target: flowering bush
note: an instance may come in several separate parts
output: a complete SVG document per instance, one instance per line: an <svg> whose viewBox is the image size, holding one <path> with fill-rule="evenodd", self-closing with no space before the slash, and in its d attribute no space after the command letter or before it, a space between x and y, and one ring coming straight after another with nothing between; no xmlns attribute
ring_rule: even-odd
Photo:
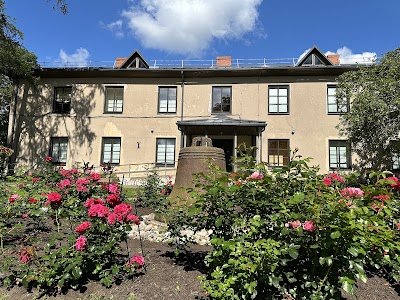
<svg viewBox="0 0 400 300"><path fill-rule="evenodd" d="M400 231L400 225L398 181L396 177L384 178L386 173L374 174L365 185L358 185L334 173L325 176L319 175L316 168L307 166L308 160L292 160L289 166L271 170L265 164L244 168L233 175L215 170L212 176L203 178L198 185L202 191L192 194L194 203L171 212L169 227L175 242L190 242L186 236L181 236L182 229L190 228L196 231L203 229L212 230L211 239L213 250L206 258L210 273L202 279L204 287L212 299L269 299L280 298L287 293L296 299L340 299L340 288L349 293L353 293L357 280L367 281L366 269L382 269L395 281L400 281Z"/></svg>
<svg viewBox="0 0 400 300"><path fill-rule="evenodd" d="M10 261L9 256L0 259L0 270L8 274L4 282L10 285L20 282L25 286L36 285L41 289L52 290L61 287L76 287L84 281L90 279L97 280L109 287L116 277L129 276L138 271L144 264L143 258L139 256L130 257L128 248L125 254L120 243L126 243L127 232L131 230L131 226L140 224L139 218L132 214L132 207L126 203L119 184L103 184L99 182L101 175L87 168L82 170L76 169L67 170L53 166L50 158L46 158L46 165L39 174L29 174L19 183L0 189L0 231L1 253L15 253L15 259ZM14 240L19 241L15 246L4 241ZM36 234L40 234L41 238L36 240ZM47 240L41 240L44 235Z"/></svg>

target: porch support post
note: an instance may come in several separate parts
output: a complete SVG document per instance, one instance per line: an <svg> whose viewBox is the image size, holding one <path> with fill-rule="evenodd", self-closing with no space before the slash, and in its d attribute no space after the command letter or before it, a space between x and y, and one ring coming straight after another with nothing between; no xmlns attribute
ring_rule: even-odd
<svg viewBox="0 0 400 300"><path fill-rule="evenodd" d="M262 158L263 146L262 131L259 134L260 138L259 145L260 143L259 152L259 156L260 162L264 160Z"/></svg>
<svg viewBox="0 0 400 300"><path fill-rule="evenodd" d="M260 161L260 147L259 134L257 134L256 137L256 162L259 163Z"/></svg>
<svg viewBox="0 0 400 300"><path fill-rule="evenodd" d="M188 135L184 134L183 139L183 147L182 148L188 147L187 146L187 136Z"/></svg>
<svg viewBox="0 0 400 300"><path fill-rule="evenodd" d="M237 170L237 162L236 164L237 156L237 131L235 127L234 131L234 135L233 146L234 150L233 148L233 156L234 160L233 160L234 162L232 168L235 173Z"/></svg>

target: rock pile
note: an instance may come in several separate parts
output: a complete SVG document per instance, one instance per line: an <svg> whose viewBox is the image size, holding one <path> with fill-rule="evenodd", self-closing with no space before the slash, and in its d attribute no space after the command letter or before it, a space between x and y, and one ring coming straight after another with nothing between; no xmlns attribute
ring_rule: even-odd
<svg viewBox="0 0 400 300"><path fill-rule="evenodd" d="M128 235L131 238L135 239L139 239L139 232L142 239L156 242L167 242L171 241L171 233L167 229L167 224L162 222L157 221L154 217L154 213L150 213L152 214L142 216L142 220L140 226L134 226L132 230ZM182 230L182 234L194 239L195 243L202 245L210 245L210 239L209 237L212 232L211 230L208 231L204 229L196 233L190 229Z"/></svg>

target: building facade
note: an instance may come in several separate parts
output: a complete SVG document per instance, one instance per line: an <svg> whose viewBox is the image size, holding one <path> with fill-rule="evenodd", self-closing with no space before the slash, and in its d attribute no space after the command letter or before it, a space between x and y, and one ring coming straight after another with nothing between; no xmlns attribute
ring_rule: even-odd
<svg viewBox="0 0 400 300"><path fill-rule="evenodd" d="M10 113L9 142L15 152L14 162L18 168L31 168L43 162L44 157L51 156L54 163L71 167L78 163L88 162L98 167L105 163L116 165L115 169L127 178L140 177L147 168L158 167L161 173L173 175L176 169L179 150L183 147L190 146L193 136L207 136L213 140L213 145L225 149L228 170L235 170L235 165L230 162L230 158L237 156L236 148L243 145L256 147L253 154L259 161L267 162L271 167L287 165L293 149L298 148L300 156L312 158L312 164L320 166L321 172L351 168L351 153L347 142L339 136L336 127L339 121L339 114L347 112L348 106L338 105L335 96L335 84L337 76L356 67L340 65L337 57L326 58L317 48L313 48L294 65L235 66L229 57L218 57L216 66L206 67L179 67L153 68L136 50L130 57L117 59L113 68L43 68L36 73L40 78L38 87L34 88L23 82L19 82Z"/></svg>

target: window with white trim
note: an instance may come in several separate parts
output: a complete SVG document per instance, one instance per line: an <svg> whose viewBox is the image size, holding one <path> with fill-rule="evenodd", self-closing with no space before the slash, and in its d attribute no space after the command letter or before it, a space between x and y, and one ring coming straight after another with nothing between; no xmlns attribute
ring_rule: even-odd
<svg viewBox="0 0 400 300"><path fill-rule="evenodd" d="M50 151L49 155L52 159L52 163L57 164L61 164L65 165L67 160L68 137L52 137L51 140Z"/></svg>
<svg viewBox="0 0 400 300"><path fill-rule="evenodd" d="M158 100L158 112L161 113L176 113L177 105L177 88L175 87L159 87Z"/></svg>
<svg viewBox="0 0 400 300"><path fill-rule="evenodd" d="M55 87L54 90L53 111L53 113L59 113L63 114L71 112L70 111L71 105L71 101L72 87Z"/></svg>
<svg viewBox="0 0 400 300"><path fill-rule="evenodd" d="M122 113L123 111L123 103L124 87L106 87L105 90L105 105L104 112L107 113Z"/></svg>
<svg viewBox="0 0 400 300"><path fill-rule="evenodd" d="M275 167L288 166L290 153L289 140L287 139L269 139L268 142L268 165L272 167Z"/></svg>
<svg viewBox="0 0 400 300"><path fill-rule="evenodd" d="M174 138L157 138L156 141L156 164L158 165L162 165L173 166L175 163L175 151L176 139Z"/></svg>
<svg viewBox="0 0 400 300"><path fill-rule="evenodd" d="M102 139L102 155L101 164L106 164L110 163L115 165L120 163L121 143L121 138L117 137L106 137Z"/></svg>
<svg viewBox="0 0 400 300"><path fill-rule="evenodd" d="M348 112L348 106L349 106L348 102L344 103L338 103L336 96L336 86L334 85L328 85L327 88L327 99L328 113L331 114L337 114L344 113Z"/></svg>
<svg viewBox="0 0 400 300"><path fill-rule="evenodd" d="M329 168L332 169L350 169L351 163L351 156L350 145L347 141L337 140L330 140L329 143Z"/></svg>
<svg viewBox="0 0 400 300"><path fill-rule="evenodd" d="M269 86L268 93L268 112L271 114L288 114L289 112L289 86Z"/></svg>

